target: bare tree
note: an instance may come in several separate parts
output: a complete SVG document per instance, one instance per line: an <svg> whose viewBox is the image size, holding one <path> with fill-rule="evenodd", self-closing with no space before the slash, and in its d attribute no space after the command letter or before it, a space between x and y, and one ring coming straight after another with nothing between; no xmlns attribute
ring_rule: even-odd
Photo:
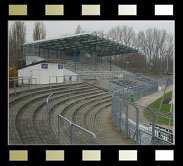
<svg viewBox="0 0 183 166"><path fill-rule="evenodd" d="M81 32L81 27L82 26L78 25L75 31L75 34L80 34Z"/></svg>
<svg viewBox="0 0 183 166"><path fill-rule="evenodd" d="M142 31L138 33L137 41L137 46L142 53L146 55L147 59L147 64L149 67L149 69L151 69L156 73L164 72L165 70L165 62L167 58L170 59L169 63L173 62L170 57L174 56L173 55L173 42L171 35L166 32L165 30L152 29L148 29L144 32Z"/></svg>
<svg viewBox="0 0 183 166"><path fill-rule="evenodd" d="M36 22L34 25L33 35L33 39L34 41L37 40L45 39L46 37L46 28L43 22Z"/></svg>
<svg viewBox="0 0 183 166"><path fill-rule="evenodd" d="M26 41L26 27L24 23L25 22L22 22L18 21L11 25L11 27L9 29L9 66L13 66L18 67L18 61L23 61L24 57L23 53L20 51L21 45L25 43Z"/></svg>
<svg viewBox="0 0 183 166"><path fill-rule="evenodd" d="M124 26L121 27L119 26L116 27L109 30L108 35L109 37L118 41L120 41L124 43L126 45L128 45L135 46L136 40L136 35L132 27Z"/></svg>
<svg viewBox="0 0 183 166"><path fill-rule="evenodd" d="M78 25L76 29L74 34L88 33L91 31L87 30L86 30L80 27L82 26Z"/></svg>
<svg viewBox="0 0 183 166"><path fill-rule="evenodd" d="M140 54L145 55L146 67L146 69L151 70L155 73L160 73L168 70L171 71L173 70L173 37L170 33L169 35L165 30L152 29L152 28L148 29L145 31L140 31L137 35L134 31L133 28L125 26L120 27L120 25L109 30L108 35L112 39L120 41L124 44L129 46L138 48ZM137 61L140 63L139 59L143 59L143 57L138 56L138 60L134 57L138 55L137 54L134 56L130 56L130 58L131 62L135 62L137 63ZM139 68L140 70L140 65L133 64L133 68ZM119 59L114 59L114 63L118 63ZM144 59L143 61L143 67L144 65ZM132 67L132 63L131 63L131 67Z"/></svg>

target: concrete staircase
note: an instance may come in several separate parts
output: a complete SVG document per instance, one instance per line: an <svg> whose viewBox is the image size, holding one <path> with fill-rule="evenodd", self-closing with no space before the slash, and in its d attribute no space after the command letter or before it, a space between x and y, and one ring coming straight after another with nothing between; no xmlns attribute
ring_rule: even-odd
<svg viewBox="0 0 183 166"><path fill-rule="evenodd" d="M111 122L111 98L108 94L108 92L103 89L87 83L83 82L81 83L77 83L70 85L64 85L54 86L51 88L45 86L37 89L37 90L32 89L19 93L15 96L9 93L9 144L12 145L23 145L21 144L29 145L66 144L70 144L70 135L69 126L61 120L61 136L60 143L58 143L58 117L59 113L73 122L95 133L97 137L97 144L128 144L132 143L127 140L116 130ZM93 144L93 138L89 135L75 128L73 130L73 144ZM47 109L46 104L46 100L49 95L54 92L55 93L51 102L53 102L53 106L52 106L49 119L47 121L46 113Z"/></svg>

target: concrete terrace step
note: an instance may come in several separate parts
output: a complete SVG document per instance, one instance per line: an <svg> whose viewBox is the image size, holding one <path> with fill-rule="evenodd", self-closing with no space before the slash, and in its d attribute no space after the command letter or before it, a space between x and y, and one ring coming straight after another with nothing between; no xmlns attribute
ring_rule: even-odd
<svg viewBox="0 0 183 166"><path fill-rule="evenodd" d="M73 108L78 104L81 103L81 104L85 101L91 102L89 101L95 98L97 98L98 95L99 98L105 94L107 93L105 92L100 92L102 93L91 95L93 96L89 96L82 99L78 99L80 100L76 99L75 101L72 101L58 107L57 108L55 111L55 113L56 115L60 114L64 116L66 116L66 118L70 118L68 119L72 120L72 116L69 116L67 115L71 113L69 112L73 112L72 109ZM52 115L51 121L51 125L53 128L53 129L58 136L57 129L58 124L57 121L57 116L53 116ZM65 131L65 130L69 128L66 127L64 130L65 136L66 135L69 135L65 133L67 133L67 131ZM69 141L69 139L66 139L66 143L69 144L70 144Z"/></svg>
<svg viewBox="0 0 183 166"><path fill-rule="evenodd" d="M46 113L46 106L42 106L42 108L38 108L38 112L37 110L35 115L34 113L34 127L36 130L38 134L41 139L43 144L48 144L52 143L53 144L57 144L57 141L51 142L53 140L52 138L54 134L53 135L49 135L47 134L51 132L47 132L51 130L52 130L48 122L47 124ZM75 95L71 96L71 98L67 96L67 97L63 98L65 97L59 98L57 96L57 102L54 101L54 108L58 106L56 105L64 104L68 102L69 102L69 98L73 100L75 98L82 98L84 96L97 93L96 89L90 89L90 93L88 92L84 92L80 95ZM52 109L50 117L51 116L58 116L54 114L54 109ZM55 97L54 100L56 99ZM56 135L55 138L57 137ZM52 115L53 114L55 115Z"/></svg>
<svg viewBox="0 0 183 166"><path fill-rule="evenodd" d="M84 116L85 116L84 118L84 122L87 129L90 130L96 134L97 140L97 144L103 144L107 143L106 139L107 139L105 134L104 133L100 133L98 130L99 126L96 125L96 119L97 115L100 111L104 111L104 109L111 106L111 101L107 100L109 101L104 102L106 103L101 102L100 104L98 103L96 104L94 108L89 108L93 110L89 110Z"/></svg>
<svg viewBox="0 0 183 166"><path fill-rule="evenodd" d="M88 112L91 112L98 107L98 106L103 104L104 103L111 102L111 97L109 96L106 96L102 97L96 100L85 104L84 106L80 108L81 107L76 108L80 110L76 111L76 109L73 115L73 122L87 129L87 126L85 122L86 114L88 114ZM89 140L85 142L88 143L93 143L91 139L91 136L88 136L88 134L84 133L79 137L83 137L87 140ZM90 131L94 132L96 134L94 131L93 127ZM99 139L97 136L97 140ZM94 121L91 122L94 123ZM87 107L86 105L87 104Z"/></svg>
<svg viewBox="0 0 183 166"><path fill-rule="evenodd" d="M99 112L96 117L95 124L96 124L98 133L102 134L100 135L105 135L105 142L100 142L100 144L117 144L121 145L128 144L133 144L133 142L128 139L126 139L122 133L117 130L112 122L111 115L111 107L106 107L104 110Z"/></svg>
<svg viewBox="0 0 183 166"><path fill-rule="evenodd" d="M22 111L26 112L23 110L27 107L31 106L32 104L33 103L41 100L45 100L43 102L45 103L47 96L48 98L49 93L45 94L39 95L37 97L32 99L33 98L28 98L20 102L15 104L14 107L12 107L9 111L9 124L10 122L9 128L11 132L9 132L10 134L10 141L11 139L12 137L13 139L13 140L9 142L11 143L13 141L13 143L20 143L20 141L15 142L15 136L16 138L17 134L15 127L15 122L17 118L17 121L21 120L16 117L21 115L17 115ZM79 88L78 91L86 90L90 90L90 87L85 86L87 87L85 88L81 87L81 90ZM64 90L66 91L57 92L63 94L68 93L71 91L69 90ZM72 93L74 93L73 91ZM19 123L21 123L20 121Z"/></svg>
<svg viewBox="0 0 183 166"><path fill-rule="evenodd" d="M10 97L9 100L9 104L10 106L15 103L21 100L29 97L33 97L39 94L41 94L49 92L51 93L56 91L58 90L62 90L66 89L70 87L81 86L86 86L89 84L83 83L79 84L74 84L70 86L71 85L60 86L52 88L47 87L47 88L42 89L42 88L37 90L37 91L34 90L23 93L22 93L19 95Z"/></svg>
<svg viewBox="0 0 183 166"><path fill-rule="evenodd" d="M79 123L76 123L76 118L77 120L80 116L80 114L84 114L87 106L88 107L89 107L91 103L92 104L101 100L109 99L111 97L107 95L103 95L93 99L85 101L80 104L78 104L70 109L66 112L65 117L68 117L66 118L71 119L71 121L77 124ZM75 132L75 138L79 141L75 141L75 143L80 144L88 144L93 143L91 135L87 134L83 132L80 132L80 130L77 132ZM78 124L82 127L85 128L86 128L86 126ZM81 120L84 121L84 119ZM84 139L81 139L82 138Z"/></svg>

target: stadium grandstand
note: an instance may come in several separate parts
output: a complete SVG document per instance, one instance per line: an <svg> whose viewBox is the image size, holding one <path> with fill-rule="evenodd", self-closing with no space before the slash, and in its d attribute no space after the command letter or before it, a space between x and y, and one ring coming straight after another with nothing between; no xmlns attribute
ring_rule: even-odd
<svg viewBox="0 0 183 166"><path fill-rule="evenodd" d="M9 78L9 95L9 145L69 145L74 144L81 145L85 144L116 145L144 144L148 145L153 144L174 144L173 134L173 130L171 126L162 126L156 123L153 119L154 115L153 110L148 110L152 115L152 121L144 120L141 115L142 108L138 107L135 103L139 99L157 92L159 88L163 84L165 89L169 85L173 84L173 80L172 76L167 76L168 81L162 81L161 78L150 77L144 74L131 73L123 69L122 62L122 55L137 53L138 49L125 45L122 43L100 35L95 32L92 32L44 40L40 40L23 44L21 50L25 58L26 63L18 69L18 78ZM114 56L121 56L121 66L116 66L111 63ZM172 113L166 114L159 114L168 119L173 119Z"/></svg>

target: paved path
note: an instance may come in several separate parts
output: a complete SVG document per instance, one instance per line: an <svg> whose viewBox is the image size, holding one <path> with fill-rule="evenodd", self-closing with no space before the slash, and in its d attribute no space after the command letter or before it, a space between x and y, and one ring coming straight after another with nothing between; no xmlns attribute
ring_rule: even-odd
<svg viewBox="0 0 183 166"><path fill-rule="evenodd" d="M162 96L164 92L164 90L160 90L162 91L158 91L151 94L147 96L143 97L139 99L135 102L136 104L142 106L142 107L146 107L152 103L159 98L162 97ZM140 122L141 124L148 123L150 122L144 117L143 111L145 109L142 109L142 111L139 112L139 116ZM171 85L167 87L166 92L166 93L173 90L173 85Z"/></svg>
<svg viewBox="0 0 183 166"><path fill-rule="evenodd" d="M115 127L111 119L111 106L103 110L97 115L96 120L96 130L97 128L96 134L98 138L104 138L100 141L99 139L98 141L101 145L105 144L110 145L108 144L117 145L125 145L136 144L129 139L126 139L122 132L119 132Z"/></svg>

